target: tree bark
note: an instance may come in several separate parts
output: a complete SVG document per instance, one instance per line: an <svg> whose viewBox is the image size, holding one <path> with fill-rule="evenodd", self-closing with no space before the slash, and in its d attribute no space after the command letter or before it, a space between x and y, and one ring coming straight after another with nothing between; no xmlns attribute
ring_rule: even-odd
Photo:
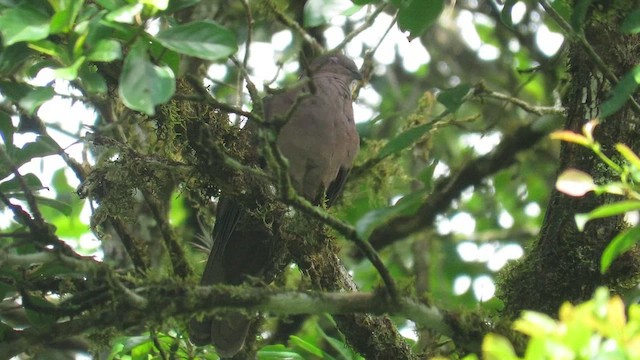
<svg viewBox="0 0 640 360"><path fill-rule="evenodd" d="M637 248L618 258L606 274L600 274L600 258L603 251L612 238L627 226L621 216L590 221L583 232L578 231L574 218L575 214L588 212L601 205L621 200L621 197L609 195L596 196L591 193L579 198L569 196L553 190L539 237L534 243L524 259L503 272L499 284L499 296L504 301L507 312L515 316L523 309L535 310L554 315L563 301L579 302L591 297L596 287L604 285L616 291L623 290L626 281L630 287L634 285L629 280L638 275L640 266ZM620 24L633 4L619 1L615 4L607 6L600 5L592 7L586 18L584 34L587 41L619 79L633 67L640 56L639 36L623 35L618 31ZM576 42L570 47L568 71L570 76L567 93L564 100L567 111L565 129L580 133L586 122L599 116L599 107L608 97L608 93L614 85L607 81L583 46ZM617 161L614 145L623 142L637 153L640 148L640 138L637 115L628 102L621 110L600 123L594 134L595 139L600 143L605 154ZM613 181L616 175L589 150L573 143L561 143L559 173L568 168L575 168L591 174L597 184Z"/></svg>

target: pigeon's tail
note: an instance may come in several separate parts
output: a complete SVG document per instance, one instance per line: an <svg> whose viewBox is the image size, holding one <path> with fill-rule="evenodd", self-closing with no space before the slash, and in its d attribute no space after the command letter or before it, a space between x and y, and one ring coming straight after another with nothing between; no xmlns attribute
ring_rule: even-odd
<svg viewBox="0 0 640 360"><path fill-rule="evenodd" d="M232 357L242 349L252 320L244 313L240 311L226 311L219 316L209 317L201 321L192 318L190 325L190 338L191 342L198 346L213 344L218 355L223 358L228 358Z"/></svg>

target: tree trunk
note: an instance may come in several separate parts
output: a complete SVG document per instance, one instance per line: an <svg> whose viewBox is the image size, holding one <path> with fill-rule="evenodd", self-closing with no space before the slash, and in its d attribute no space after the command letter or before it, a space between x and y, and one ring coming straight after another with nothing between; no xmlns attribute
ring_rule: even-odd
<svg viewBox="0 0 640 360"><path fill-rule="evenodd" d="M596 287L604 285L616 291L622 290L626 284L633 285L629 280L638 275L640 265L637 248L619 258L605 275L600 274L600 258L604 249L613 237L626 226L622 217L611 217L589 222L583 232L578 231L574 218L575 214L589 212L598 206L621 199L611 195L596 196L590 193L580 198L575 198L553 190L539 237L532 245L526 257L503 273L499 283L499 294L508 313L515 315L522 309L531 309L554 315L563 301L578 302L590 298ZM640 56L639 36L624 35L619 32L620 23L631 10L632 2L618 1L616 5L592 6L585 22L585 39L619 79L634 66ZM570 47L568 71L570 78L564 104L567 109L566 129L579 133L586 122L599 116L599 107L606 100L613 85L607 81L583 46L576 42ZM615 143L624 143L637 153L640 148L639 119L628 101L619 112L601 121L594 134L595 138L602 146L603 152L618 161L614 147ZM596 183L600 184L615 180L615 174L589 150L573 143L561 143L559 173L568 168L575 168L591 174Z"/></svg>

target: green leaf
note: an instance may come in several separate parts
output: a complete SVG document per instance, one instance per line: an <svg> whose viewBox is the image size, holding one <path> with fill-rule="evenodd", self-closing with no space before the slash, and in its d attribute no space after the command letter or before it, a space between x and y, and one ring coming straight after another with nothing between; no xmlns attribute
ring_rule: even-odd
<svg viewBox="0 0 640 360"><path fill-rule="evenodd" d="M84 63L86 59L86 56L81 56L71 65L67 67L60 68L54 69L53 73L56 78L64 80L70 80L68 81L74 80L78 77L78 73L80 68Z"/></svg>
<svg viewBox="0 0 640 360"><path fill-rule="evenodd" d="M307 352L320 358L323 358L324 353L321 349L314 345L308 342L301 338L294 335L289 336L289 341L292 346L296 346Z"/></svg>
<svg viewBox="0 0 640 360"><path fill-rule="evenodd" d="M34 142L27 143L20 149L14 149L10 152L8 152L9 157L13 164L8 164L0 162L0 179L3 179L12 173L11 166L19 167L28 162L34 158L47 156L57 154L59 150L59 147L52 138L47 135L39 135Z"/></svg>
<svg viewBox="0 0 640 360"><path fill-rule="evenodd" d="M19 191L23 190L22 189L20 182L17 177L16 179L15 177L11 179L4 182L0 183L0 192L5 193L9 193ZM21 176L24 181L30 190L38 190L44 188L39 178L35 174L29 173Z"/></svg>
<svg viewBox="0 0 640 360"><path fill-rule="evenodd" d="M515 360L519 359L516 354L510 342L505 338L499 335L488 333L484 338L482 346L483 359L488 360Z"/></svg>
<svg viewBox="0 0 640 360"><path fill-rule="evenodd" d="M33 195L39 205L43 205L51 208L58 211L66 216L70 216L73 212L73 208L68 204L64 202L58 200L45 197L37 195ZM6 195L11 198L22 200L26 200L26 196L22 193L10 193Z"/></svg>
<svg viewBox="0 0 640 360"><path fill-rule="evenodd" d="M9 46L15 43L26 41L32 41L44 39L49 35L49 30L50 26L48 17L29 4L29 2L25 2L17 7L7 9L0 14L0 32L3 38L3 42L5 46Z"/></svg>
<svg viewBox="0 0 640 360"><path fill-rule="evenodd" d="M86 66L86 63L85 66L81 67L79 74L80 79L85 90L93 94L103 94L107 92L107 86L106 81L101 74L96 71L94 66Z"/></svg>
<svg viewBox="0 0 640 360"><path fill-rule="evenodd" d="M571 25L576 32L581 33L583 32L583 27L587 12L593 0L576 0L573 4L573 10L571 16Z"/></svg>
<svg viewBox="0 0 640 360"><path fill-rule="evenodd" d="M618 256L631 249L640 239L640 227L636 227L627 229L619 233L608 245L603 252L601 259L601 273L604 274Z"/></svg>
<svg viewBox="0 0 640 360"><path fill-rule="evenodd" d="M136 16L140 14L144 7L143 3L136 3L123 6L111 12L106 16L106 20L122 23L132 24Z"/></svg>
<svg viewBox="0 0 640 360"><path fill-rule="evenodd" d="M284 359L299 360L304 360L304 357L295 352L291 351L281 344L275 345L268 345L261 348L257 353L259 360L280 360Z"/></svg>
<svg viewBox="0 0 640 360"><path fill-rule="evenodd" d="M13 136L16 130L12 123L10 116L3 111L0 111L0 136L7 148L13 148Z"/></svg>
<svg viewBox="0 0 640 360"><path fill-rule="evenodd" d="M169 1L170 0L139 0L144 4L146 4L151 6L158 10L163 10L167 9Z"/></svg>
<svg viewBox="0 0 640 360"><path fill-rule="evenodd" d="M439 93L437 97L437 101L444 105L451 114L455 113L461 106L466 100L465 98L468 94L472 87L468 84L461 84L453 88L443 90Z"/></svg>
<svg viewBox="0 0 640 360"><path fill-rule="evenodd" d="M33 87L24 83L15 82L11 81L4 81L0 80L0 93L4 96L15 102L19 102L20 99L28 94L33 88Z"/></svg>
<svg viewBox="0 0 640 360"><path fill-rule="evenodd" d="M122 58L122 52L120 44L118 41L111 39L104 39L97 42L92 48L87 56L88 61L103 62L110 62L114 60Z"/></svg>
<svg viewBox="0 0 640 360"><path fill-rule="evenodd" d="M404 131L400 134L389 141L383 146L377 155L377 158L381 159L385 158L390 155L397 153L407 148L412 145L417 141L422 138L422 136L432 129L434 123L427 123L425 124L419 125Z"/></svg>
<svg viewBox="0 0 640 360"><path fill-rule="evenodd" d="M636 33L640 32L640 9L636 9L630 13L625 19L620 27L620 31L626 33Z"/></svg>
<svg viewBox="0 0 640 360"><path fill-rule="evenodd" d="M605 118L617 112L628 101L630 97L636 90L640 81L640 65L636 65L632 70L625 74L621 80L615 86L612 92L612 96L601 105L601 117Z"/></svg>
<svg viewBox="0 0 640 360"><path fill-rule="evenodd" d="M419 37L424 31L434 23L435 23L444 8L443 0L411 0L410 2L406 2L407 5L400 7L398 15L398 25L402 31L410 31L409 40Z"/></svg>
<svg viewBox="0 0 640 360"><path fill-rule="evenodd" d="M175 82L174 75L170 68L163 66L157 66L153 64L148 60L146 43L140 39L133 46L125 59L124 64L119 83L119 94L125 105L130 108L151 115L155 113L155 106L163 103L169 100L175 91Z"/></svg>
<svg viewBox="0 0 640 360"><path fill-rule="evenodd" d="M170 67L174 74L178 74L180 67L180 56L177 52L168 49L158 42L150 43L149 52L151 57L156 64L166 65Z"/></svg>
<svg viewBox="0 0 640 360"><path fill-rule="evenodd" d="M25 43L18 43L10 46L6 47L0 51L0 75L13 73L26 62L28 57L32 55L33 53L26 45Z"/></svg>
<svg viewBox="0 0 640 360"><path fill-rule="evenodd" d="M171 13L175 12L184 8L190 7L200 2L202 0L173 0L169 2L169 6L167 8L165 12L167 13Z"/></svg>
<svg viewBox="0 0 640 360"><path fill-rule="evenodd" d="M237 43L236 38L233 32L211 21L197 21L160 31L155 37L162 45L179 53L207 60L213 61L224 59L233 54L237 51Z"/></svg>
<svg viewBox="0 0 640 360"><path fill-rule="evenodd" d="M51 100L55 95L55 90L51 87L36 87L19 101L19 105L30 115L34 114L41 105L47 101Z"/></svg>
<svg viewBox="0 0 640 360"><path fill-rule="evenodd" d="M71 31L79 12L82 7L83 0L72 0L61 2L61 4L64 4L64 8L57 10L53 17L51 18L50 33L52 34L63 33L67 33Z"/></svg>
<svg viewBox="0 0 640 360"><path fill-rule="evenodd" d="M620 215L630 211L640 210L640 201L634 200L628 200L600 206L590 212L586 214L579 214L575 215L575 220L580 231L584 229L585 224L589 221L595 219Z"/></svg>

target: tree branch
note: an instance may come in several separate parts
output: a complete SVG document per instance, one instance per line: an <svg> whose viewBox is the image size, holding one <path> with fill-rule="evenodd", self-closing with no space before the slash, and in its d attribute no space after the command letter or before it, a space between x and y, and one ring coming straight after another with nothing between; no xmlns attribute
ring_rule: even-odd
<svg viewBox="0 0 640 360"><path fill-rule="evenodd" d="M401 239L431 226L437 214L444 212L463 190L470 186L477 185L486 177L515 163L517 154L530 148L546 135L546 131L536 130L535 123L520 127L514 133L507 137L490 153L472 160L456 173L441 179L437 183L434 191L413 216L399 216L374 230L369 240L375 249L379 250Z"/></svg>
<svg viewBox="0 0 640 360"><path fill-rule="evenodd" d="M0 358L10 358L37 346L83 333L99 324L100 328L113 328L123 331L133 326L159 324L172 317L189 317L196 313L212 314L218 309L239 308L265 312L279 316L302 314L355 314L370 313L377 314L390 313L411 319L421 326L431 328L446 336L454 336L452 329L445 321L445 317L437 309L420 304L409 298L401 298L396 303L377 293L307 292L280 290L258 287L220 285L203 287L185 283L166 281L129 290L130 294L119 291L112 305L94 309L90 313L44 327L32 327L7 333L0 348ZM132 295L141 300L133 302L124 298Z"/></svg>

